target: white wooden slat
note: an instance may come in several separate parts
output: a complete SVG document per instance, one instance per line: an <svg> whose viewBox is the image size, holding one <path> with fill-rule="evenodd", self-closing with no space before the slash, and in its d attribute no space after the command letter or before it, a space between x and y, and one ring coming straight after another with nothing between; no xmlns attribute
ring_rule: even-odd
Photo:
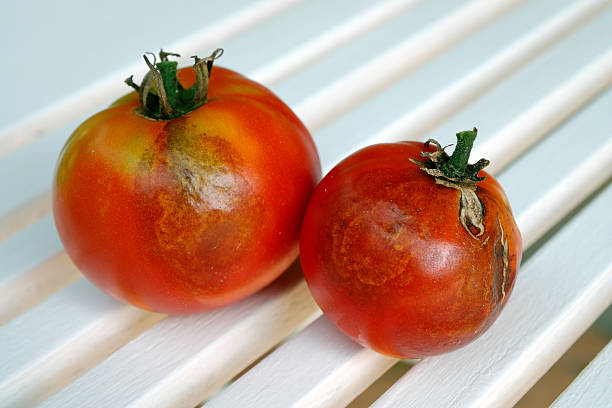
<svg viewBox="0 0 612 408"><path fill-rule="evenodd" d="M379 354L366 349L351 341L339 331L324 317L319 317L316 321L286 343L282 345L264 360L206 404L206 408L239 407L337 407L346 405L368 385L357 379L363 375L375 378L381 375L395 363L396 359Z"/></svg>
<svg viewBox="0 0 612 408"><path fill-rule="evenodd" d="M138 309L118 302L93 287L85 279L80 279L34 309L0 328L0 348L3 362L0 366L0 400L4 406L31 406L57 391L133 337L163 317L163 316Z"/></svg>
<svg viewBox="0 0 612 408"><path fill-rule="evenodd" d="M10 238L0 243L0 325L33 306L45 297L65 286L80 275L63 253L61 243L58 238L51 217L46 217Z"/></svg>
<svg viewBox="0 0 612 408"><path fill-rule="evenodd" d="M35 222L38 209L36 205L30 205L31 201L41 200L40 204L50 204L51 195L50 189L54 166L59 153L68 136L79 125L75 122L44 136L0 158L0 183L3 188L3 196L0 202L0 214L1 218L0 228L4 237L12 234L3 232L11 227L14 232L18 229L20 222L12 216L31 217L31 222ZM48 214L50 205L45 210L44 215ZM46 194L48 201L43 198Z"/></svg>
<svg viewBox="0 0 612 408"><path fill-rule="evenodd" d="M607 346L589 364L572 383L554 402L550 407L554 408L596 407L612 407L612 342L609 342Z"/></svg>
<svg viewBox="0 0 612 408"><path fill-rule="evenodd" d="M141 63L134 64L108 76L46 108L34 113L14 124L0 130L0 157L40 136L107 104L109 100L114 100L125 92L124 78L132 74L141 75L145 72ZM212 49L216 48L220 42L226 41L275 16L292 6L303 0L261 0L249 6L213 23L168 47L178 53L192 55L189 51Z"/></svg>
<svg viewBox="0 0 612 408"><path fill-rule="evenodd" d="M100 364L41 405L48 407L64 407L68 406L91 407L103 406L160 407L193 406L200 402L267 350L272 347L298 327L309 322L320 313L306 288L298 267L295 263L292 271L264 290L234 305L199 315L167 318L116 352Z"/></svg>
<svg viewBox="0 0 612 408"><path fill-rule="evenodd" d="M51 206L51 192L48 191L37 196L33 199L13 210L0 216L0 243L14 234L39 220L49 213Z"/></svg>
<svg viewBox="0 0 612 408"><path fill-rule="evenodd" d="M426 63L513 8L524 2L524 0L500 0L493 2L485 0L474 0L459 10L448 15L416 34L396 45L381 55L373 56L371 60L331 85L317 92L294 108L301 119L307 123L310 130L314 132L357 105L367 98L391 85L405 75Z"/></svg>
<svg viewBox="0 0 612 408"><path fill-rule="evenodd" d="M537 103L538 104L516 120L510 123L496 134L495 143L489 141L474 149L474 157L478 156L481 151L495 152L487 171L498 171L507 166L511 161L510 157L521 154L540 139L534 135L544 135L564 121L579 109L587 102L612 85L612 47L601 56ZM509 142L516 134L521 135L520 139Z"/></svg>
<svg viewBox="0 0 612 408"><path fill-rule="evenodd" d="M364 11L321 34L310 41L252 73L251 77L255 80L269 86L278 82L353 40L357 37L382 25L400 14L422 2L424 0L387 0Z"/></svg>
<svg viewBox="0 0 612 408"><path fill-rule="evenodd" d="M612 140L602 147L593 155L585 159L581 165L559 183L545 196L529 207L529 209L521 214L518 221L523 237L523 244L527 247L531 246L575 208L609 180L612 176ZM544 218L542 214L550 214Z"/></svg>
<svg viewBox="0 0 612 408"><path fill-rule="evenodd" d="M574 0L562 0L553 3L539 0L535 0L520 7L416 71L383 92L370 98L364 103L315 134L323 164L335 163L368 138L378 133L403 115L416 109L431 97L471 74L474 68L489 60L503 50L556 15L570 5L583 2ZM430 133L415 135L416 140L433 137L445 145L453 143L456 130L477 126L480 132L478 145L483 143L535 101L554 89L604 52L609 44L599 41L609 30L612 20L612 8L608 6L585 24L573 30L560 41L552 45L511 74L508 78L490 87L486 92L454 114L444 117ZM518 210L525 195L519 187L512 195ZM342 144L334 142L340 134L343 140ZM534 185L529 185L527 190L534 192ZM599 135L596 143L600 143L603 136ZM553 146L551 150L564 151Z"/></svg>
<svg viewBox="0 0 612 408"><path fill-rule="evenodd" d="M11 283L23 273L49 258L62 250L62 245L56 233L52 218L49 216L44 218L35 224L8 239L0 243L0 294L3 297L8 295L7 290Z"/></svg>
<svg viewBox="0 0 612 408"><path fill-rule="evenodd" d="M23 313L32 308L45 299L81 277L82 275L72 263L65 252L59 252L32 268L21 274L9 283L3 286L0 292L0 326L1 326Z"/></svg>
<svg viewBox="0 0 612 408"><path fill-rule="evenodd" d="M315 329L306 329L264 359L261 363L228 387L207 405L212 407L235 406L264 407L272 406L293 407L309 406L326 407L340 406L351 400L381 375L381 367L390 367L396 360L358 346L333 327L323 316L314 323L319 326ZM612 141L593 157L574 170L567 179L553 188L520 215L517 222L524 238L524 249L528 250L541 236L575 208L594 191L605 183L612 175ZM334 344L317 351L317 358L311 358L312 354L304 351L309 347L327 345L329 337L334 339ZM255 392L259 389L267 389L265 394ZM331 393L322 392L321 389L335 391ZM301 404L307 400L310 405ZM426 399L418 402L425 404Z"/></svg>
<svg viewBox="0 0 612 408"><path fill-rule="evenodd" d="M482 64L460 80L439 92L400 119L390 124L375 135L363 141L356 149L383 141L396 140L417 140L437 126L447 118L469 104L497 83L518 69L548 47L557 42L601 11L612 4L610 0L588 0L574 3L526 34L515 42ZM597 80L591 83L597 85ZM588 97L584 93L581 97ZM586 77L581 80L586 82Z"/></svg>

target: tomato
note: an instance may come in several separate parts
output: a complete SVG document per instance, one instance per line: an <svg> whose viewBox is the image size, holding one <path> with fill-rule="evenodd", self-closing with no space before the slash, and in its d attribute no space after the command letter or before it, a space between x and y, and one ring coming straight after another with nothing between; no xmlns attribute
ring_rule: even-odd
<svg viewBox="0 0 612 408"><path fill-rule="evenodd" d="M290 109L267 88L231 70L211 65L218 53L204 59L196 59L194 66L180 69L162 50L160 63L149 63L150 71L139 88L129 79L125 82L137 89L87 120L71 135L59 157L53 183L53 210L56 226L67 253L84 275L102 290L119 299L145 309L172 314L194 313L232 303L262 288L281 274L297 258L300 223L310 195L320 177L320 163L314 143L307 129Z"/></svg>
<svg viewBox="0 0 612 408"><path fill-rule="evenodd" d="M480 169L489 163L484 159L473 165L466 165L476 129L458 134L459 144L450 158L435 141L380 144L364 148L343 160L325 176L311 197L303 223L300 240L301 262L304 275L314 298L330 321L354 340L381 353L400 358L418 358L450 351L468 343L484 332L495 320L511 293L522 254L521 236L513 218L508 199L497 181Z"/></svg>

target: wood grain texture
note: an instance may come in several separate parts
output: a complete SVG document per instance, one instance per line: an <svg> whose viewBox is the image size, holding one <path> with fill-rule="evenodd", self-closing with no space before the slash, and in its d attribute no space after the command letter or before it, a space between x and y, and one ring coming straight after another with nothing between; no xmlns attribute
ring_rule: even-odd
<svg viewBox="0 0 612 408"><path fill-rule="evenodd" d="M369 385L376 378L393 365L395 359L373 352L351 341L333 326L323 315L304 330L276 350L255 367L206 404L206 407L227 407L231 406L258 407L325 407L344 406Z"/></svg>
<svg viewBox="0 0 612 408"><path fill-rule="evenodd" d="M259 356L297 329L308 323L320 313L306 288L298 267L294 267L268 288L232 306L197 315L167 318L122 348L88 373L45 402L42 406L55 407L75 406L86 407L108 406L159 407L194 406L216 390L247 366Z"/></svg>
<svg viewBox="0 0 612 408"><path fill-rule="evenodd" d="M80 279L33 309L6 324L0 328L0 347L3 351L3 362L0 366L0 401L9 406L31 406L37 404L65 386L145 329L151 326L163 316L122 304L96 289L84 279Z"/></svg>

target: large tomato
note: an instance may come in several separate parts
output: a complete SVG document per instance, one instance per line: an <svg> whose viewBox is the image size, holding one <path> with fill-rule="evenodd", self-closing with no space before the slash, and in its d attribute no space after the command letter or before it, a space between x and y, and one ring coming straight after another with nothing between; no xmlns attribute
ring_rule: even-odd
<svg viewBox="0 0 612 408"><path fill-rule="evenodd" d="M176 62L168 60L168 53L161 52L161 63L149 63L150 71L140 87L127 80L137 90L85 121L70 137L60 155L54 180L53 209L57 228L67 253L87 278L112 296L142 308L171 314L193 313L229 304L258 290L279 276L297 257L300 224L309 197L320 176L319 158L309 132L291 110L267 88L228 69L211 66L217 54L201 60L197 58L194 66L177 70Z"/></svg>
<svg viewBox="0 0 612 408"><path fill-rule="evenodd" d="M512 215L506 195L496 180L480 169L489 163L483 160L474 165L466 165L476 129L458 134L459 144L450 158L434 140L427 143L407 142L374 145L361 150L346 158L327 174L313 193L303 222L300 245L303 272L313 296L329 319L354 340L379 352L401 358L417 358L446 352L466 344L485 331L496 319L512 290L522 251L521 237Z"/></svg>

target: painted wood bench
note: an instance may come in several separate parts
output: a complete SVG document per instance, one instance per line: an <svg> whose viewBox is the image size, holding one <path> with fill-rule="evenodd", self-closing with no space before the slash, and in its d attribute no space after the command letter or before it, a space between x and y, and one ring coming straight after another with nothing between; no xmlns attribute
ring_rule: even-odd
<svg viewBox="0 0 612 408"><path fill-rule="evenodd" d="M5 60L1 85L5 97L0 125L0 406L90 407L190 407L204 402L210 407L340 407L349 403L397 361L354 344L327 322L311 298L297 263L271 286L234 305L198 315L169 317L136 309L109 298L82 278L62 249L51 215L49 191L55 160L66 139L79 122L128 90L122 80L130 74L143 75L142 53L161 47L185 55L205 55L218 46L226 50L219 64L235 69L269 86L294 109L314 135L325 172L346 155L369 143L434 137L443 144L453 143L455 132L477 126L480 132L473 158L487 157L510 200L527 248L514 292L498 321L475 342L455 352L420 361L375 402L375 407L491 407L513 405L612 302L612 90L612 0L387 0L376 2L361 0L230 0L223 2L183 2L171 7L160 1L40 3L35 10L15 0L5 3L0 26ZM554 404L571 407L582 395L609 405L611 364L609 346Z"/></svg>

